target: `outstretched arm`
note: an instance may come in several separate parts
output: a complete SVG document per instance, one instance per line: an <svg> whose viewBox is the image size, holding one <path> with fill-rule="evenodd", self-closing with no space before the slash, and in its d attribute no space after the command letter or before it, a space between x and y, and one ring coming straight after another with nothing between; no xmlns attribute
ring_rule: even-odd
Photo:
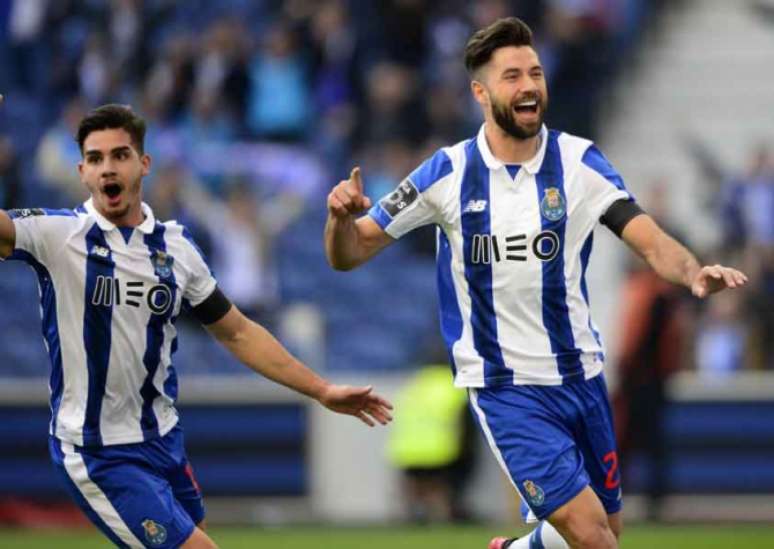
<svg viewBox="0 0 774 549"><path fill-rule="evenodd" d="M296 359L263 327L245 317L233 304L228 312L219 320L206 326L209 332L237 358L243 363L258 373L274 381L316 400L329 409L336 412L355 416L368 425L373 426L375 421L383 425L387 424L392 418L389 411L393 408L388 401L372 392L372 387L355 387L331 384Z"/></svg>
<svg viewBox="0 0 774 549"><path fill-rule="evenodd" d="M327 199L328 215L324 234L326 256L330 265L337 270L349 270L365 262L394 241L377 223L367 216L357 219L356 216L367 210L371 205L371 201L363 192L363 185L359 167L355 167L352 171L349 179L342 181L333 188Z"/></svg>
<svg viewBox="0 0 774 549"><path fill-rule="evenodd" d="M701 266L693 255L683 246L661 229L650 216L641 213L626 224L621 235L624 241L648 263L659 276L673 283L684 285L697 297L702 298L726 288L735 288L743 286L748 280L746 275L738 270L720 265Z"/></svg>

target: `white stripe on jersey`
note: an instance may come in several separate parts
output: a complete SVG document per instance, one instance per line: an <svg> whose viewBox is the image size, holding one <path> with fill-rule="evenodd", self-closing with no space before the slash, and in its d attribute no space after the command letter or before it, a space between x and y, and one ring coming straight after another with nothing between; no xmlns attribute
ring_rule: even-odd
<svg viewBox="0 0 774 549"><path fill-rule="evenodd" d="M369 214L394 239L419 226L432 223L438 225L438 272L442 331L454 363L457 386L482 387L500 384L560 384L574 378L591 378L602 370L603 348L591 319L584 277L591 249L593 228L614 201L632 198L615 171L591 141L541 128L541 146L535 157L518 168L515 176L489 151L483 125L476 138L442 149L416 169L398 188L373 207Z"/></svg>
<svg viewBox="0 0 774 549"><path fill-rule="evenodd" d="M50 432L61 440L77 445L107 445L139 442L165 435L177 422L178 417L174 405L177 393L176 378L171 361L171 349L176 333L173 322L180 312L184 299L195 307L211 294L216 284L204 259L183 228L175 222L157 223L149 207L143 203L145 221L131 231L128 242L120 230L97 212L90 201L75 210L26 210L14 215L17 245L11 258L26 260L36 270L41 288L41 305L46 343L52 363L50 387L52 415Z"/></svg>
<svg viewBox="0 0 774 549"><path fill-rule="evenodd" d="M61 447L63 454L64 467L74 484L92 508L107 526L125 543L130 547L143 548L144 544L135 536L120 516L108 498L98 485L92 481L89 476L87 467L82 457L71 444L62 443Z"/></svg>

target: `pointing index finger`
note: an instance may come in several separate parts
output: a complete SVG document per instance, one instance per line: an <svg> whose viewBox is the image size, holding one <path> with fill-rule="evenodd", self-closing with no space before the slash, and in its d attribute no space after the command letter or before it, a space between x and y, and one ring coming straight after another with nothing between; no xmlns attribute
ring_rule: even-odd
<svg viewBox="0 0 774 549"><path fill-rule="evenodd" d="M362 181L361 172L359 166L357 166L352 169L350 176L350 180L353 184L356 189L361 193L363 192L363 185Z"/></svg>

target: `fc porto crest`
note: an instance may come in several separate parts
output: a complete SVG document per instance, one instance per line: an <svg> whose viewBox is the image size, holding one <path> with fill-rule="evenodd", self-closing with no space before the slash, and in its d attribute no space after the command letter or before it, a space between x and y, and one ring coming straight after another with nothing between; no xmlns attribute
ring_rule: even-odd
<svg viewBox="0 0 774 549"><path fill-rule="evenodd" d="M544 196L540 204L541 213L543 217L550 221L559 221L566 213L566 201L557 187L550 187L544 190Z"/></svg>
<svg viewBox="0 0 774 549"><path fill-rule="evenodd" d="M167 538L167 530L163 525L151 519L145 519L141 524L144 530L146 540L153 546L159 546L166 542Z"/></svg>
<svg viewBox="0 0 774 549"><path fill-rule="evenodd" d="M157 250L152 253L151 258L154 268L155 274L161 278L169 278L172 274L172 268L174 261L173 257L162 251Z"/></svg>
<svg viewBox="0 0 774 549"><path fill-rule="evenodd" d="M541 487L530 480L525 480L523 484L527 499L532 506L539 506L543 504L545 500L545 495L543 490Z"/></svg>

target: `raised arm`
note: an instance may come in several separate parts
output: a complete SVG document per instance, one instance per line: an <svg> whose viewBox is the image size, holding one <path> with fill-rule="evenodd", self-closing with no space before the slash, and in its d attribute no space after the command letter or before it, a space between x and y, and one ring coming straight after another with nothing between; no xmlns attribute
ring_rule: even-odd
<svg viewBox="0 0 774 549"><path fill-rule="evenodd" d="M355 416L368 425L373 426L375 421L383 425L392 420L389 410L393 409L389 402L372 392L372 387L355 387L331 384L292 356L270 333L261 326L245 317L234 305L220 320L205 326L210 333L244 364L258 373L274 381L316 400L329 409L336 412Z"/></svg>
<svg viewBox="0 0 774 549"><path fill-rule="evenodd" d="M15 240L16 234L14 225L8 214L4 211L0 209L0 257L7 258L12 253L15 246Z"/></svg>
<svg viewBox="0 0 774 549"><path fill-rule="evenodd" d="M701 266L691 252L662 230L651 217L645 214L640 214L627 223L621 234L624 241L647 262L659 276L673 283L683 285L690 289L696 297L702 298L726 288L735 288L743 286L748 280L746 275L738 270L720 265Z"/></svg>
<svg viewBox="0 0 774 549"><path fill-rule="evenodd" d="M363 193L363 185L359 167L355 167L352 171L349 179L342 181L333 188L327 199L328 215L324 234L326 256L330 265L336 270L350 270L367 261L381 250L394 241L370 216L356 217L371 207L371 200Z"/></svg>

